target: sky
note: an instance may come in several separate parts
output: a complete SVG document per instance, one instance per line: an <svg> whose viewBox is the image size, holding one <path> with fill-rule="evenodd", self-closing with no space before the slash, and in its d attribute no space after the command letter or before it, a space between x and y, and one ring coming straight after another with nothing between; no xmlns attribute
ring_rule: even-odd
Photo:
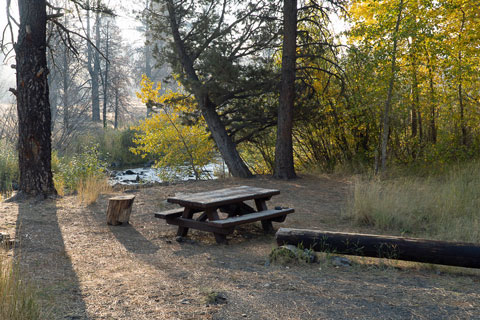
<svg viewBox="0 0 480 320"><path fill-rule="evenodd" d="M13 99L13 95L7 90L11 87L15 87L15 71L9 66L15 63L13 54L8 60L5 60L5 56L0 52L0 103L10 103ZM7 17L5 7L1 5L0 10L0 27L2 31L7 22ZM17 8L17 0L12 0L12 7ZM6 42L11 42L10 36L6 34Z"/></svg>
<svg viewBox="0 0 480 320"><path fill-rule="evenodd" d="M117 16L117 23L122 31L122 36L132 47L141 46L143 43L143 39L141 33L135 30L140 24L135 18L134 10L141 10L143 1L119 0L111 0L107 1L111 7L113 7ZM7 61L2 53L0 53L0 103L8 103L12 102L13 98L12 94L8 90L9 87L15 87L15 70L10 67L11 65L15 63L14 55L10 54ZM7 17L5 7L1 5L0 10L0 28L2 32L7 22ZM18 7L17 0L11 0L11 14L17 17L18 15ZM10 36L8 36L6 42L11 42ZM126 10L122 4L127 5L127 9Z"/></svg>

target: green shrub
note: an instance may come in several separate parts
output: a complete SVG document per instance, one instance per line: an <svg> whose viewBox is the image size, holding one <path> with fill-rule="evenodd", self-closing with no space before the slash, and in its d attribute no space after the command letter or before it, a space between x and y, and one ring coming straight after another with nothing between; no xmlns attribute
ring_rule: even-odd
<svg viewBox="0 0 480 320"><path fill-rule="evenodd" d="M57 153L53 153L52 160L52 170L54 174L54 179L57 190L61 195L63 190L58 190L60 186L68 192L78 191L79 186L92 177L104 178L105 173L106 162L99 159L98 144L92 144L86 147L79 153L69 157L59 157Z"/></svg>
<svg viewBox="0 0 480 320"><path fill-rule="evenodd" d="M302 244L297 245L299 246L287 245L283 246L272 249L269 255L269 262L277 264L284 265L300 263L311 263L316 261L317 259L315 252L311 249L305 249Z"/></svg>
<svg viewBox="0 0 480 320"><path fill-rule="evenodd" d="M137 131L129 128L126 129L118 130L108 129L104 130L102 135L101 135L96 139L99 144L99 151L102 157L110 164L116 163L122 167L140 165L151 159L145 159L129 150L137 145L133 142L134 136Z"/></svg>

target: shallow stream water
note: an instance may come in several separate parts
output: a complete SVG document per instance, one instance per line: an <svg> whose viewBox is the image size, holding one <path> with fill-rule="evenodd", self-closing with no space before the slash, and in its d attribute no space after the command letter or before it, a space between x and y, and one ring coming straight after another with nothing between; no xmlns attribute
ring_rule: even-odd
<svg viewBox="0 0 480 320"><path fill-rule="evenodd" d="M165 181L159 176L160 170L156 168L146 167L141 168L132 168L128 169L111 171L109 182L111 186L120 185L131 185L154 184L168 182ZM222 165L212 163L204 166L201 179L217 179L218 174L222 175L228 174L226 168ZM174 174L173 170L168 181L179 181L196 180L195 176L192 174ZM188 172L187 168L185 168L184 172Z"/></svg>

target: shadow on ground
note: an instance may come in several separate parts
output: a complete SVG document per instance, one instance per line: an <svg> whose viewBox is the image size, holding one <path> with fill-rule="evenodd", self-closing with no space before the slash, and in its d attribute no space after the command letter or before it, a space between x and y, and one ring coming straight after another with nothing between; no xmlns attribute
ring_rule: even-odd
<svg viewBox="0 0 480 320"><path fill-rule="evenodd" d="M14 252L15 257L19 260L23 271L30 277L35 280L34 284L38 286L39 296L39 301L47 319L89 319L77 276L74 270L70 259L65 249L64 241L57 217L56 200L46 200L40 204L34 200L25 200L18 202L18 214L16 226L16 237L19 243ZM41 206L41 210L36 209Z"/></svg>

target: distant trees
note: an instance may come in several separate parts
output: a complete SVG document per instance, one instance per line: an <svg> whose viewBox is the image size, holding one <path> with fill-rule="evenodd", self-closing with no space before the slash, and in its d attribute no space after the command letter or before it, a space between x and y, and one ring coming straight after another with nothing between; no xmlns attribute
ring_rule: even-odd
<svg viewBox="0 0 480 320"><path fill-rule="evenodd" d="M21 0L19 4L19 13L20 19L18 40L14 45L16 58L17 88L10 90L16 95L19 133L18 147L20 175L19 188L23 194L45 196L56 193L53 183L51 168L51 153L52 149L51 132L53 126L51 120L52 110L56 115L60 105L63 113L63 130L62 137L66 137L77 123L72 120L72 112L84 98L82 91L84 76L83 69L79 68L79 54L78 43L85 39L90 44L89 35L83 36L69 23L67 15L69 10L41 1ZM115 80L115 86L109 86L109 68L105 69L103 76L104 121L106 125L106 113L108 98L111 90L115 92L116 125L118 125L118 112L120 108L121 95L119 89L129 84L120 73L118 66L112 76ZM95 10L98 22L96 26L96 54L101 46L99 12L109 13L98 0ZM47 62L47 21L53 22L49 25L48 39L50 40L51 57ZM100 59L98 54L94 59L93 73L100 72ZM51 70L53 75L50 82L55 91L50 97L47 76ZM81 7L87 10L88 16L91 8L88 3L75 2L75 6ZM112 60L122 64L126 61L119 58L121 54L111 55ZM107 37L106 48L114 46ZM93 106L98 97L93 89ZM94 54L87 49L87 56ZM53 102L51 108L49 97ZM93 109L94 118L98 120ZM58 21L63 17L64 21Z"/></svg>
<svg viewBox="0 0 480 320"><path fill-rule="evenodd" d="M473 111L479 100L478 90L479 76L479 51L472 48L479 45L478 38L473 37L480 22L480 10L475 1L461 1L453 0L437 1L427 0L405 1L386 1L381 4L369 0L356 0L351 3L350 12L353 19L352 29L349 35L353 50L366 61L370 68L367 72L375 76L369 84L354 84L363 91L367 90L372 93L372 100L363 102L374 112L378 114L379 97L383 93L385 97L390 96L391 109L388 116L390 124L385 126L385 109L383 113L381 141L370 141L370 145L380 144L381 166L385 170L387 153L393 162L406 163L413 161L429 161L440 158L456 159L470 156L480 142L477 138L478 129L471 124L479 122L479 116ZM370 121L370 129L379 130L379 122ZM396 79L392 86L387 85L392 76ZM396 57L396 64L392 65L393 53ZM367 74L363 73L365 79L372 78ZM365 98L355 94L360 100ZM390 94L390 86L394 92ZM372 136L373 130L368 133Z"/></svg>
<svg viewBox="0 0 480 320"><path fill-rule="evenodd" d="M157 8L152 8L150 16L151 29L156 37L161 37L170 44L164 52L185 88L195 96L199 110L204 117L213 138L231 173L239 177L250 177L251 173L237 151L235 138L230 132L234 124L231 120L237 118L239 110L232 107L242 100L273 90L271 57L265 55L266 50L270 49L272 53L278 44L278 31L276 3L268 1L250 1L242 2L211 0L205 2L166 0ZM247 122L253 127L243 129L249 130L262 127L261 119L257 119ZM165 36L167 29L169 36ZM241 115L248 116L248 112ZM256 108L246 107L251 110Z"/></svg>
<svg viewBox="0 0 480 320"><path fill-rule="evenodd" d="M338 165L370 166L375 162L385 170L387 162L404 164L418 161L455 160L478 155L479 148L480 60L478 33L480 10L475 1L445 0L387 0L380 3L369 0L353 0L347 8L352 28L345 35L349 47L340 44L329 28L329 15L344 1L308 2L297 8L296 0L284 0L282 13L280 0L237 1L233 0L164 0L157 2L146 1L144 27L148 40L134 73L130 68L132 52L123 44L113 18L100 0L74 1L70 5L83 10L71 10L66 6L23 0L19 2L22 28L15 49L17 57L17 88L10 90L17 95L18 105L22 178L34 181L21 184L22 191L33 194L53 193L49 174L50 128L54 129L56 140L66 143L83 119L90 118L88 124L118 127L132 87L131 74L149 72L155 80L155 72L167 71L158 67L164 60L170 63L171 80L179 81L195 101L196 108L181 110L180 124L194 126L202 119L233 176L248 177L252 174L244 159L262 158L278 178L295 178L295 166L317 166L330 171ZM70 18L72 11L82 15L85 26ZM51 113L59 120L56 127L49 120ZM48 59L44 55L46 46L52 49ZM155 57L157 69L150 59L150 52ZM43 100L50 93L50 102Z"/></svg>
<svg viewBox="0 0 480 320"><path fill-rule="evenodd" d="M78 7L81 3L73 3L67 0L64 5L53 9L47 7L47 12L51 10L56 14L63 15L53 23L49 24L49 66L50 74L49 79L51 86L50 97L53 119L58 125L54 128L52 123L54 145L61 149L65 148L80 134L98 125L99 120L104 127L112 126L117 128L120 122L125 120L124 112L131 104L128 98L135 92L132 90L131 49L125 45L114 17L109 10L102 6L101 2L95 1L95 8L87 7L89 1L84 5L85 11ZM90 23L90 32L74 17L77 12L87 17L93 14L99 21L103 21L96 32L97 23ZM98 120L93 121L92 115L98 102ZM95 68L94 59L98 59L98 64ZM91 64L89 69L89 51Z"/></svg>
<svg viewBox="0 0 480 320"><path fill-rule="evenodd" d="M102 87L102 98L103 104L102 121L105 128L111 125L116 129L119 127L120 120L125 120L125 116L128 112L127 108L131 105L130 99L133 94L132 88L134 81L132 73L131 60L131 50L121 36L121 30L116 23L115 18L107 17L105 25L101 32L102 38L100 49L104 56L102 60L100 76ZM108 114L113 111L112 125L109 121Z"/></svg>
<svg viewBox="0 0 480 320"><path fill-rule="evenodd" d="M99 88L100 66L100 54L98 50L101 41L100 32L102 17L98 9L96 12L94 28L95 32L95 45L97 49L95 51L91 35L92 30L91 25L91 19L90 0L87 0L86 5L87 6L86 17L87 55L87 66L90 77L91 85L91 109L92 121L96 122L100 122L100 103ZM98 7L100 3L100 0L96 0L96 6Z"/></svg>

